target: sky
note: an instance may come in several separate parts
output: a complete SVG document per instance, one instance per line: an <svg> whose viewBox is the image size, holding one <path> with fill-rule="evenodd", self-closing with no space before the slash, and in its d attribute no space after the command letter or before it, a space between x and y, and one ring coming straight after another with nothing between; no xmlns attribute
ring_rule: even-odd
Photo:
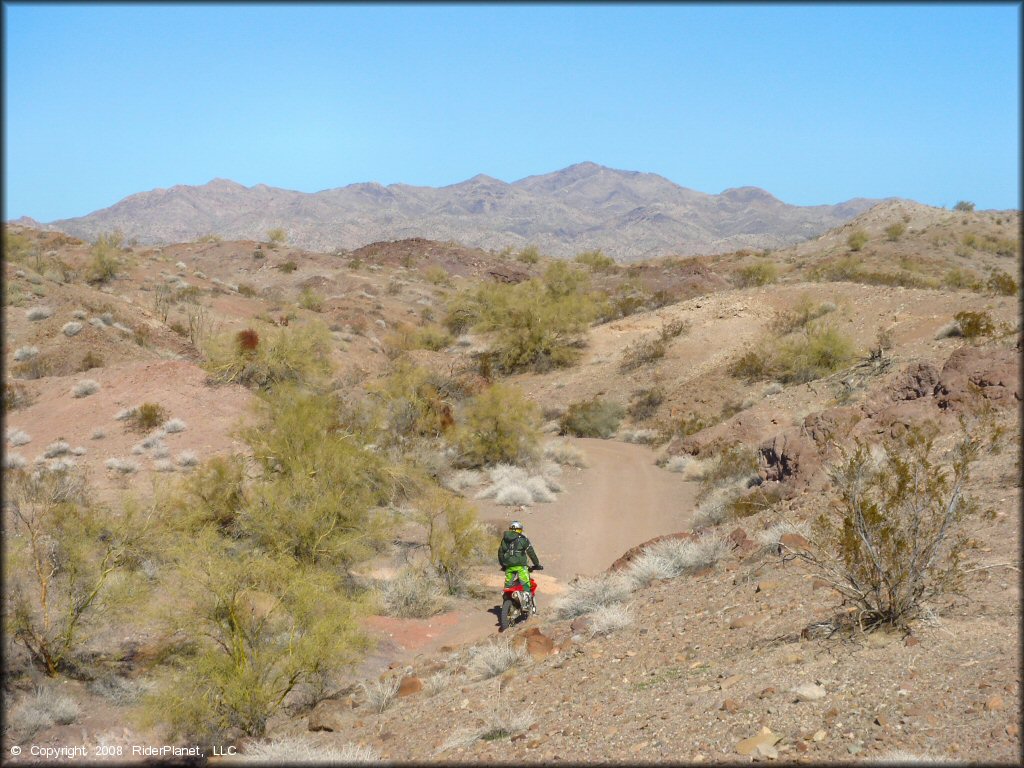
<svg viewBox="0 0 1024 768"><path fill-rule="evenodd" d="M587 160L622 170L657 173L686 188L713 194L738 186L760 186L788 204L832 204L856 197L901 197L944 208L966 199L981 209L1020 208L1020 4L584 4L111 4L4 2L3 220L29 216L43 222L88 214L134 193L221 178L310 192L370 181L444 187L482 173L510 182Z"/></svg>

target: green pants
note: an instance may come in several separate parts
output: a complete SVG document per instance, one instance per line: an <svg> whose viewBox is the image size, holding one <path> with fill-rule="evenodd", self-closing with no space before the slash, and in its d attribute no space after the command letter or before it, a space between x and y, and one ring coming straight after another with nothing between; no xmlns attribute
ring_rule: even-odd
<svg viewBox="0 0 1024 768"><path fill-rule="evenodd" d="M505 588L511 587L517 575L526 589L530 589L530 574L526 566L512 566L505 569Z"/></svg>

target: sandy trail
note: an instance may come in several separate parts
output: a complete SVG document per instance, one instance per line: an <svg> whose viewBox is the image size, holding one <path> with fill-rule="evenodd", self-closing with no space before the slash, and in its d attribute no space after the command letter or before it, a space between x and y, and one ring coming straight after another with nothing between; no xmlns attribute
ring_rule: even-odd
<svg viewBox="0 0 1024 768"><path fill-rule="evenodd" d="M654 453L647 447L610 440L590 439L567 439L585 453L589 466L581 470L566 468L560 478L564 489L551 504L535 504L520 513L513 507L501 507L488 500L477 501L482 521L497 521L503 527L518 514L546 570L534 574L538 584L538 604L543 612L574 576L591 576L602 572L630 548L656 536L686 530L692 517L697 484L683 481L679 476L654 465ZM409 663L442 647L470 643L497 632L497 617L478 602L468 603L454 611L424 620L371 617L370 627L382 641L364 669L383 666L387 662ZM499 602L502 574L497 564L484 580L495 589L495 608Z"/></svg>

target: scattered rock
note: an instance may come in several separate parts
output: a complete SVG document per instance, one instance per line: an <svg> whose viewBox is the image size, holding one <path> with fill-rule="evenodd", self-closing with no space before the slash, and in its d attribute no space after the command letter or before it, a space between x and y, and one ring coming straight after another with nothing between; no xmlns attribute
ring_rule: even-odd
<svg viewBox="0 0 1024 768"><path fill-rule="evenodd" d="M639 556L645 549L658 542L670 540L694 541L698 538L695 534L688 532L680 532L669 534L656 537L642 543L630 549L620 557L607 569L612 572L621 570L629 566L635 558Z"/></svg>
<svg viewBox="0 0 1024 768"><path fill-rule="evenodd" d="M827 692L824 687L814 683L805 683L791 690L796 694L798 701L802 701L809 702L818 701L825 698Z"/></svg>
<svg viewBox="0 0 1024 768"><path fill-rule="evenodd" d="M780 586L780 582L775 580L763 580L759 581L755 589L755 593L761 593L771 591L776 589ZM785 535L791 535L790 533Z"/></svg>
<svg viewBox="0 0 1024 768"><path fill-rule="evenodd" d="M721 711L725 711L731 714L736 713L740 708L740 704L735 700L730 698L726 698L723 702L720 708Z"/></svg>
<svg viewBox="0 0 1024 768"><path fill-rule="evenodd" d="M729 621L729 629L735 629L744 628L752 626L756 624L758 620L755 615L745 615L741 616L735 617Z"/></svg>
<svg viewBox="0 0 1024 768"><path fill-rule="evenodd" d="M763 727L760 733L739 742L736 747L736 752L741 755L748 756L760 751L760 747L773 747L777 742L781 740L781 736L772 733L769 728Z"/></svg>
<svg viewBox="0 0 1024 768"><path fill-rule="evenodd" d="M777 692L776 688L770 686L761 690L757 697L763 699L775 694Z"/></svg>
<svg viewBox="0 0 1024 768"><path fill-rule="evenodd" d="M574 618L570 625L571 631L575 634L588 634L591 627L592 621L590 615L585 615Z"/></svg>
<svg viewBox="0 0 1024 768"><path fill-rule="evenodd" d="M998 711L1005 708L1005 704L1003 698L997 694L989 698L986 702L985 709L989 711Z"/></svg>
<svg viewBox="0 0 1024 768"><path fill-rule="evenodd" d="M734 685L743 679L743 675L733 675L728 677L723 680L720 685L722 690L724 690Z"/></svg>
<svg viewBox="0 0 1024 768"><path fill-rule="evenodd" d="M910 635L905 638L904 645L907 647L911 647L916 646L920 644L920 640L916 635Z"/></svg>
<svg viewBox="0 0 1024 768"><path fill-rule="evenodd" d="M809 541L804 537L797 533L786 533L779 538L780 544L792 550L805 550L809 548Z"/></svg>
<svg viewBox="0 0 1024 768"><path fill-rule="evenodd" d="M821 579L814 579L812 582L812 591L827 588L832 588L832 584L828 582Z"/></svg>
<svg viewBox="0 0 1024 768"><path fill-rule="evenodd" d="M424 687L423 682L418 676L407 676L401 680L397 694L398 697L404 697L409 696L421 691Z"/></svg>
<svg viewBox="0 0 1024 768"><path fill-rule="evenodd" d="M819 742L823 741L826 737L826 731L822 730L817 730L810 739L815 742Z"/></svg>

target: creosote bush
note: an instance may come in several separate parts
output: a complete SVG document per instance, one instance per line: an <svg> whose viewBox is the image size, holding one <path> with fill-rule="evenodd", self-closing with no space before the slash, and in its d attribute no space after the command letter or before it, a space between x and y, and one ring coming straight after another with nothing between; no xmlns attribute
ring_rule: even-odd
<svg viewBox="0 0 1024 768"><path fill-rule="evenodd" d="M267 390L282 382L301 382L313 384L330 372L330 333L324 323L316 322L304 325L281 328L258 342L255 349L244 349L234 334L220 335L209 340L205 346L206 358L204 368L212 380L218 383L237 383L259 390Z"/></svg>
<svg viewBox="0 0 1024 768"><path fill-rule="evenodd" d="M166 421L169 415L166 409L157 403L147 402L132 409L126 420L131 429L142 432L148 431L156 428Z"/></svg>
<svg viewBox="0 0 1024 768"><path fill-rule="evenodd" d="M961 562L968 543L962 523L976 508L964 491L979 443L965 435L943 460L936 457L938 429L932 422L910 427L900 438L887 441L884 451L874 451L859 441L851 455L832 469L831 476L836 498L833 506L817 518L811 549L790 552L813 569L859 609L858 619L863 629L885 625L902 627L918 616L929 601L957 587L963 575Z"/></svg>
<svg viewBox="0 0 1024 768"><path fill-rule="evenodd" d="M761 262L742 267L735 273L735 279L737 286L743 288L767 285L775 282L778 277L778 268L773 262Z"/></svg>
<svg viewBox="0 0 1024 768"><path fill-rule="evenodd" d="M968 339L975 339L993 335L996 329L990 313L986 311L975 312L966 310L954 314L954 320L960 330L960 335Z"/></svg>
<svg viewBox="0 0 1024 768"><path fill-rule="evenodd" d="M595 398L571 404L559 423L559 434L580 437L595 437L607 439L615 434L625 413L625 409L620 404Z"/></svg>
<svg viewBox="0 0 1024 768"><path fill-rule="evenodd" d="M847 243L851 251L857 252L861 250L868 241L868 235L864 230L858 229L851 233L847 239Z"/></svg>
<svg viewBox="0 0 1024 768"><path fill-rule="evenodd" d="M854 356L854 348L851 340L831 325L815 324L806 327L801 333L783 338L771 346L763 346L745 353L729 367L730 374L750 382L771 378L784 384L805 382L820 378L839 369L848 363Z"/></svg>

